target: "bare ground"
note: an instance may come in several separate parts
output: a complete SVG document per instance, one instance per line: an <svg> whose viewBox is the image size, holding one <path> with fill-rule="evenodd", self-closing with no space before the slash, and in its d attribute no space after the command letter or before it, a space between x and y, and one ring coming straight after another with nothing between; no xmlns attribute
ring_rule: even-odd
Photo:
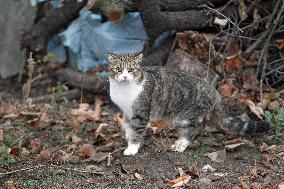
<svg viewBox="0 0 284 189"><path fill-rule="evenodd" d="M224 148L216 135L216 141L222 145L215 147L212 143L202 144L197 149L188 149L182 153L171 152L170 146L174 141L176 136L173 131L166 131L155 134L148 132L144 139L144 145L136 156L126 157L122 155L126 143L120 132L116 127L113 118L118 109L105 101L101 111L105 114L100 122L87 121L82 123L80 132L75 133L69 119L68 112L79 104L75 101L68 104L58 105L58 109L48 112L49 121L39 127L38 122L34 123L30 121L35 117L20 116L13 118L0 118L0 129L4 129L4 141L9 138L11 149L17 149L20 141L24 142L37 140L41 142L39 146L27 144L20 144L27 147L28 153L24 154L21 148L19 153L13 152L10 159L6 157L5 161L1 161L0 170L0 186L10 189L15 188L119 188L147 188L151 189L170 188L168 181L180 177L179 170L183 170L185 174L191 176L190 181L179 188L199 188L203 189L210 188L277 188L279 183L284 182L284 161L283 156L277 156L275 151L260 152L260 144L265 143L269 146L274 145L279 146L283 145L283 137L277 140L273 133L268 134L248 139L254 143L255 147L244 146L227 151L225 162L212 162L205 154L209 152L214 152ZM104 150L110 156L100 162L84 162L85 158L76 156L79 160L62 160L65 152L72 153L84 143L92 143L95 149ZM14 102L20 98L21 85L12 80L7 81L1 81L0 88L1 94L5 96L2 100ZM109 140L96 140L90 131L99 127L99 123L107 123L110 128L105 132ZM67 137L71 133L76 134L82 141L75 144ZM207 164L213 167L214 171L202 171L202 167ZM113 142L110 148L106 150L100 147ZM199 137L201 143L211 137ZM39 90L46 91L37 87L36 93L43 94ZM53 149L46 153L41 152L49 149ZM75 149L71 150L72 145Z"/></svg>

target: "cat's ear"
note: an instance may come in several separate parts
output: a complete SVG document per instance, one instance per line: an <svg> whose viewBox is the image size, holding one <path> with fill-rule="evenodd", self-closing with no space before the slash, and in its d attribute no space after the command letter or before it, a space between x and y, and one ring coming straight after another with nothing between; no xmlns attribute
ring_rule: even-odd
<svg viewBox="0 0 284 189"><path fill-rule="evenodd" d="M108 60L109 62L113 62L117 59L117 55L112 53L108 53Z"/></svg>
<svg viewBox="0 0 284 189"><path fill-rule="evenodd" d="M135 53L135 58L138 62L142 61L143 55L143 53Z"/></svg>
<svg viewBox="0 0 284 189"><path fill-rule="evenodd" d="M139 53L137 56L138 59L141 60L142 60L143 56L143 53Z"/></svg>

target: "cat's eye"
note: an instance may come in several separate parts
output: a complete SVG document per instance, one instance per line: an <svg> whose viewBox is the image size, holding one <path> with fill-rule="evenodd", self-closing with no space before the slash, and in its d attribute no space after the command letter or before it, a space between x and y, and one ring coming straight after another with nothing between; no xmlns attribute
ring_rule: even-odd
<svg viewBox="0 0 284 189"><path fill-rule="evenodd" d="M135 68L130 68L129 67L128 72L133 73L131 72L135 72L139 69Z"/></svg>
<svg viewBox="0 0 284 189"><path fill-rule="evenodd" d="M120 68L114 68L110 70L113 72L118 72L116 73L122 72L122 69Z"/></svg>

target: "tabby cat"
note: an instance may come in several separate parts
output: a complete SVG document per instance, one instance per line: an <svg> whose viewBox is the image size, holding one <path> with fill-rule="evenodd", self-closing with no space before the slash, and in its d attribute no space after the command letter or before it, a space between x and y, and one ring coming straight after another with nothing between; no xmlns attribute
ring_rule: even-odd
<svg viewBox="0 0 284 189"><path fill-rule="evenodd" d="M190 131L192 127L203 120L207 115L211 115L216 124L230 128L238 133L251 134L262 132L268 129L267 125L262 122L251 121L246 123L235 117L230 117L221 102L221 97L215 88L211 86L203 80L195 76L161 67L140 67L140 63L142 58L142 54L109 54L109 68L110 96L113 102L118 105L123 112L123 122L122 127L125 131L125 134L128 141L128 146L124 151L124 155L128 156L137 154L144 132L149 121L153 121L165 119L171 122L173 127L177 129L179 134L179 139L171 147L173 151L183 152L190 143Z"/></svg>

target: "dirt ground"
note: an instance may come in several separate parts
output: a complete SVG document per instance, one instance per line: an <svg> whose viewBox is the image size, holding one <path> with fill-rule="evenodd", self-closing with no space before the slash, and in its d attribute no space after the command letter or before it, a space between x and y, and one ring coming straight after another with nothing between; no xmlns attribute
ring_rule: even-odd
<svg viewBox="0 0 284 189"><path fill-rule="evenodd" d="M122 156L126 143L117 126L117 120L113 120L119 110L111 104L107 98L103 98L101 109L102 118L97 121L80 121L80 130L76 132L72 121L75 116L69 113L73 109L78 108L78 100L67 101L63 99L59 102L49 103L49 108L44 115L49 118L37 117L38 115L30 115L20 114L13 116L13 111L8 112L8 117L0 114L0 128L4 133L0 150L1 154L0 175L0 188L25 188L29 189L42 188L88 188L92 189L107 188L145 188L150 189L171 188L173 179L180 178L182 173L190 179L178 188L197 188L206 189L221 188L225 189L234 188L246 189L251 188L277 188L280 183L284 182L284 160L283 153L284 149L283 136L275 136L272 132L256 137L246 139L255 145L241 145L230 150L226 150L226 155L224 161L218 162L213 161L205 154L224 149L224 142L234 138L218 134L199 137L196 141L201 144L192 149L187 149L184 153L171 152L170 147L176 137L175 132L167 130L153 134L153 131L149 131L144 138L144 144L137 155L129 157ZM7 104L12 107L15 102L20 101L22 84L17 83L15 79L0 81L0 105ZM30 96L47 93L48 87L38 86L31 92ZM91 144L94 149L96 155L89 155L93 150L85 151L82 146ZM44 104L33 108L33 112L44 112ZM103 128L98 137L98 128L103 124L108 125ZM95 104L89 100L90 109L95 109ZM206 169L205 165L210 165L211 168ZM97 157L100 152L103 157Z"/></svg>

